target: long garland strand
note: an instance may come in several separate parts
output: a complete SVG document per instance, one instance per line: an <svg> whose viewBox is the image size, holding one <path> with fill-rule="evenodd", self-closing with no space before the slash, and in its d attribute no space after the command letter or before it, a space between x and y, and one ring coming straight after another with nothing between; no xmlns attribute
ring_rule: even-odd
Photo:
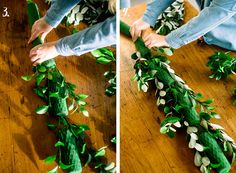
<svg viewBox="0 0 236 173"><path fill-rule="evenodd" d="M139 89L147 93L148 87L150 82L155 82L156 88L157 105L165 114L165 119L161 124L160 133L169 135L170 137L174 137L177 129L185 129L187 133L189 141L189 148L193 149L195 152L194 164L198 167L200 167L200 171L204 173L209 173L213 168L219 173L228 173L231 168L230 163L234 162L236 154L236 146L233 139L226 134L221 126L210 122L210 118L220 118L218 114L212 111L214 108L210 105L213 101L212 99L202 101L202 95L194 93L179 76L175 74L174 70L169 66L169 62L163 54L158 54L152 55L151 51L145 46L141 38L140 38L134 43L138 52L134 53L131 58L135 60L134 68L136 73L133 79L137 81ZM120 26L120 32L129 37L130 37L129 26L121 21Z"/></svg>
<svg viewBox="0 0 236 173"><path fill-rule="evenodd" d="M33 68L34 74L27 76L23 76L22 79L28 81L35 77L36 84L34 91L37 95L45 101L46 105L40 107L35 110L37 114L47 114L49 120L53 120L48 122L48 128L56 133L57 141L55 144L57 151L54 155L48 157L44 160L47 165L55 161L59 164L52 170L48 172L52 173L56 173L60 167L70 173L78 173L82 172L82 165L86 166L89 164L95 165L95 168L100 172L116 172L115 163L103 163L102 158L105 154L105 146L97 150L89 149L84 139L86 130L90 128L85 124L79 124L79 125L69 122L68 115L77 112L79 112L86 116L90 115L84 107L88 104L84 101L88 96L84 94L76 94L75 91L76 86L70 83L66 82L64 77L57 67L54 60L49 60ZM40 17L37 5L32 0L28 0L28 15L29 23L31 27ZM43 43L38 37L33 43L33 47Z"/></svg>

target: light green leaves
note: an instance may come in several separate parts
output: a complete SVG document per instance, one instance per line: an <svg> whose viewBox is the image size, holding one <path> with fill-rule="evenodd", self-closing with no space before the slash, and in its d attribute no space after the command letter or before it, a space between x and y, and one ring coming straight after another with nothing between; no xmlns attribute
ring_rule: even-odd
<svg viewBox="0 0 236 173"><path fill-rule="evenodd" d="M39 86L41 82L45 77L46 75L41 73L41 74L36 75L35 80L36 78L36 85Z"/></svg>
<svg viewBox="0 0 236 173"><path fill-rule="evenodd" d="M44 105L40 107L35 110L36 113L40 115L44 114L48 111L49 107L50 106Z"/></svg>
<svg viewBox="0 0 236 173"><path fill-rule="evenodd" d="M95 155L93 156L96 157L101 157L105 155L106 151L104 150L108 147L106 146L104 147L103 147L97 150Z"/></svg>
<svg viewBox="0 0 236 173"><path fill-rule="evenodd" d="M59 141L53 146L58 147L62 147L60 146L64 147L65 145L63 142Z"/></svg>
<svg viewBox="0 0 236 173"><path fill-rule="evenodd" d="M29 76L21 76L21 78L25 81L30 81L32 79L32 75L27 75Z"/></svg>
<svg viewBox="0 0 236 173"><path fill-rule="evenodd" d="M108 50L110 49L104 48L100 48L102 49L98 49L91 52L94 57L96 57L96 62L102 64L109 64L111 62L115 61L114 55L113 55L112 51Z"/></svg>

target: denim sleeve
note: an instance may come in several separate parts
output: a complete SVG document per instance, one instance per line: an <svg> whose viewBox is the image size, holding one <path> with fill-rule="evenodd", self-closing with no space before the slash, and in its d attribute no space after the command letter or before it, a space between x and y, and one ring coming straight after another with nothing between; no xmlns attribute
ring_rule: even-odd
<svg viewBox="0 0 236 173"><path fill-rule="evenodd" d="M52 0L51 5L44 18L46 22L50 25L55 28L62 20L67 13L71 10L72 10L74 6L78 4L81 1L79 0Z"/></svg>
<svg viewBox="0 0 236 173"><path fill-rule="evenodd" d="M210 6L203 9L198 16L197 16L192 19L187 23L176 30L167 35L166 40L169 45L174 48L178 48L195 40L204 35L229 19L236 14L236 0L224 1L226 0L213 0L210 5Z"/></svg>
<svg viewBox="0 0 236 173"><path fill-rule="evenodd" d="M120 0L120 9L126 8L130 7L130 0Z"/></svg>
<svg viewBox="0 0 236 173"><path fill-rule="evenodd" d="M59 54L65 56L77 55L77 56L90 52L90 51L104 47L110 46L116 44L116 16L114 16L107 19L103 22L97 24L78 32L78 33L63 38L58 41L56 45L56 48Z"/></svg>
<svg viewBox="0 0 236 173"><path fill-rule="evenodd" d="M175 0L152 0L147 4L147 8L144 14L142 19L146 22L152 26L154 26L159 15L167 9Z"/></svg>

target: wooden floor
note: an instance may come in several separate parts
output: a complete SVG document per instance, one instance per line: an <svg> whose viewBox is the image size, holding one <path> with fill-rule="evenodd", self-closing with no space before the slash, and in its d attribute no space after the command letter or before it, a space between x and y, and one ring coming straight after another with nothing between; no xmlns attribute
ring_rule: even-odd
<svg viewBox="0 0 236 173"><path fill-rule="evenodd" d="M36 115L34 111L37 106L42 104L42 101L32 92L33 82L28 83L21 80L21 75L31 74L31 63L28 56L30 48L27 42L30 35L30 31L27 19L27 6L26 1L11 0L11 1L4 0L0 2L0 9L7 7L10 14L10 18L3 18L0 15L0 166L0 173L32 173L45 172L53 168L53 165L44 165L43 160L49 155L54 154L55 135L47 129L45 116ZM90 126L91 130L88 135L93 147L99 148L110 144L110 139L115 133L115 97L107 97L104 93L104 88L106 84L103 74L110 66L98 65L90 54L78 57L61 57L57 58L58 67L65 76L68 81L78 85L77 92L91 95L87 100L89 104L87 108L90 113L90 117L86 118L76 115L72 117L72 121L82 123L86 123ZM49 34L47 41L53 41L68 34L65 29L59 28ZM107 150L107 160L115 162L115 147L110 146ZM43 0L38 0L42 14L45 14L46 7ZM83 172L94 172L88 168Z"/></svg>
<svg viewBox="0 0 236 173"><path fill-rule="evenodd" d="M195 167L193 162L194 158L194 153L188 147L185 132L178 132L176 137L172 139L165 135L161 135L159 131L160 127L160 122L164 119L164 114L157 109L154 91L150 89L148 93L138 92L136 82L130 81L134 74L133 66L135 62L129 57L135 50L134 46L131 40L121 35L121 173L171 173L199 173L200 171ZM210 72L206 65L209 56L219 49L215 47L206 45L200 45L195 42L176 50L174 55L170 58L172 67L187 83L195 92L200 92L207 98L215 98L214 106L223 119L215 121L224 127L231 136L236 140L236 107L232 105L231 91L236 84L236 80L231 75L227 80L216 81L208 78ZM130 8L127 14L121 13L121 19L127 23L130 24L141 16L147 7L143 4ZM195 10L187 3L186 6L186 21L197 14ZM236 165L235 163L231 172L236 172Z"/></svg>

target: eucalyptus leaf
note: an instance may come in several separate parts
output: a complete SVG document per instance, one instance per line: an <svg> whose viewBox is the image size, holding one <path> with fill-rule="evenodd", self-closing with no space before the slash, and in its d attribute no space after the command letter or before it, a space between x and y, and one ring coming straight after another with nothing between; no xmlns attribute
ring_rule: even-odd
<svg viewBox="0 0 236 173"><path fill-rule="evenodd" d="M48 111L49 107L50 106L44 105L40 107L35 110L36 113L40 115L44 114Z"/></svg>

